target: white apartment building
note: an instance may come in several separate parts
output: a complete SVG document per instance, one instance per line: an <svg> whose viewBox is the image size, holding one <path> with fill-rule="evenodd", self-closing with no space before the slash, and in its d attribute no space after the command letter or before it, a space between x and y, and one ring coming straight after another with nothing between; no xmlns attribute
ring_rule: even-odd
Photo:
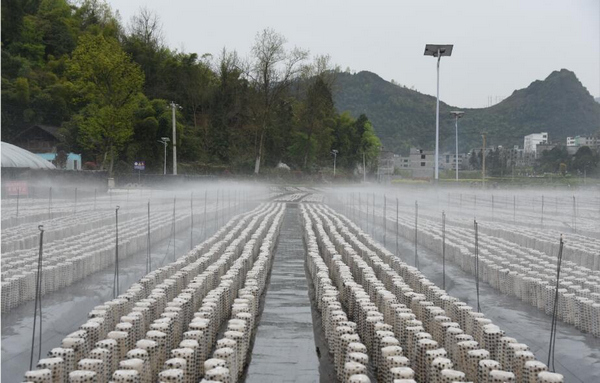
<svg viewBox="0 0 600 383"><path fill-rule="evenodd" d="M572 155L576 153L579 148L583 146L587 146L593 149L597 149L600 145L600 139L595 137L574 136L576 137L567 137L567 149L568 153Z"/></svg>
<svg viewBox="0 0 600 383"><path fill-rule="evenodd" d="M535 133L528 135L524 137L524 151L527 153L537 153L537 145L540 144L548 143L548 132L543 132L541 133Z"/></svg>

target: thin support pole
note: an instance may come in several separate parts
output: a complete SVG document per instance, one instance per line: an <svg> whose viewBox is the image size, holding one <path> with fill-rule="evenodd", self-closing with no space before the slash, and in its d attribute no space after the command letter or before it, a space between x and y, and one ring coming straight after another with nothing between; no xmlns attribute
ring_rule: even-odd
<svg viewBox="0 0 600 383"><path fill-rule="evenodd" d="M207 239L206 238L207 230L206 226L207 222L207 190L205 190L204 197L204 207L203 226L203 240Z"/></svg>
<svg viewBox="0 0 600 383"><path fill-rule="evenodd" d="M375 193L373 193L372 196L373 197L372 204L372 231L371 235L373 236L374 235L375 227Z"/></svg>
<svg viewBox="0 0 600 383"><path fill-rule="evenodd" d="M516 223L516 195L513 195L513 223Z"/></svg>
<svg viewBox="0 0 600 383"><path fill-rule="evenodd" d="M42 358L41 357L42 333L42 324L43 320L42 313L41 297L42 275L42 264L43 246L43 242L44 230L43 225L39 225L38 229L40 232L39 249L38 264L36 280L36 292L35 299L34 316L32 336L31 350L30 359L30 370L34 369L33 368L33 361L35 342L36 332L37 314L39 309L40 322L39 331L39 344L38 359Z"/></svg>
<svg viewBox="0 0 600 383"><path fill-rule="evenodd" d="M176 211L176 197L174 197L173 210L172 227L173 225L173 260L175 263L176 259Z"/></svg>
<svg viewBox="0 0 600 383"><path fill-rule="evenodd" d="M74 203L74 214L76 214L77 210L77 199L78 189L76 186L75 190Z"/></svg>
<svg viewBox="0 0 600 383"><path fill-rule="evenodd" d="M383 229L384 233L383 238L383 243L384 247L386 247L387 227L386 211L387 207L387 201L385 193L384 195L383 214Z"/></svg>
<svg viewBox="0 0 600 383"><path fill-rule="evenodd" d="M218 218L219 200L219 189L217 189L216 197L216 201L215 218L215 223L214 221L215 228L218 227Z"/></svg>
<svg viewBox="0 0 600 383"><path fill-rule="evenodd" d="M577 197L573 196L573 229L576 234L577 230L577 211L576 202L576 198Z"/></svg>
<svg viewBox="0 0 600 383"><path fill-rule="evenodd" d="M191 192L190 205L190 251L193 247L193 234L194 218L193 213L194 215L193 208L193 192Z"/></svg>
<svg viewBox="0 0 600 383"><path fill-rule="evenodd" d="M442 255L443 277L443 289L445 290L446 283L445 282L445 272L446 244L446 215L444 211L442 211Z"/></svg>
<svg viewBox="0 0 600 383"><path fill-rule="evenodd" d="M481 312L479 295L479 255L478 232L478 224L476 220L474 220L475 243L475 272L476 286L477 308L477 312Z"/></svg>
<svg viewBox="0 0 600 383"><path fill-rule="evenodd" d="M366 220L367 230L367 234L369 231L369 196L370 195L366 194Z"/></svg>
<svg viewBox="0 0 600 383"><path fill-rule="evenodd" d="M559 293L560 279L560 273L562 261L563 247L564 243L562 233L560 237L560 242L557 262L557 266L556 283L552 317L551 328L550 340L547 365L550 370L555 371L554 360L556 336L557 314Z"/></svg>
<svg viewBox="0 0 600 383"><path fill-rule="evenodd" d="M399 254L399 201L397 197L396 199L396 256L400 255Z"/></svg>
<svg viewBox="0 0 600 383"><path fill-rule="evenodd" d="M544 197L542 194L541 201L541 225L543 228L544 222Z"/></svg>
<svg viewBox="0 0 600 383"><path fill-rule="evenodd" d="M51 220L52 218L52 187L50 187L49 190L49 196L48 213Z"/></svg>
<svg viewBox="0 0 600 383"><path fill-rule="evenodd" d="M119 230L118 221L118 212L121 206L116 206L115 214L116 222L115 220L116 225L115 238L115 267L113 283L113 298L116 298L119 294L120 289L119 288L119 239L118 228Z"/></svg>
<svg viewBox="0 0 600 383"><path fill-rule="evenodd" d="M97 190L95 187L94 192L94 205L93 210L96 211L97 195Z"/></svg>
<svg viewBox="0 0 600 383"><path fill-rule="evenodd" d="M418 248L418 201L415 201L415 230L414 237L415 257L415 266L418 270L419 269Z"/></svg>
<svg viewBox="0 0 600 383"><path fill-rule="evenodd" d="M150 201L148 201L147 208L147 216L148 214L147 221L147 254L146 269L146 273L149 273L151 270L151 240L150 213Z"/></svg>

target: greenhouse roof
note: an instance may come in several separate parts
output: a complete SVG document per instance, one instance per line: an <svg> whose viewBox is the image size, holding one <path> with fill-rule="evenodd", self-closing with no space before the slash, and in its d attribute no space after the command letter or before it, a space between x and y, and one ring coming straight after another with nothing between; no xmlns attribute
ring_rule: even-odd
<svg viewBox="0 0 600 383"><path fill-rule="evenodd" d="M1 168L20 168L43 169L56 169L56 167L51 163L45 160L33 153L8 143L1 142Z"/></svg>

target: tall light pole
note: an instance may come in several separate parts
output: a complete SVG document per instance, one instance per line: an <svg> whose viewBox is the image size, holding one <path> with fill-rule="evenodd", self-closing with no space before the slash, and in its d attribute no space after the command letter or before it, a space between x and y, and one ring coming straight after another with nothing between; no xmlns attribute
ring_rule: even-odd
<svg viewBox="0 0 600 383"><path fill-rule="evenodd" d="M434 176L436 183L439 178L439 111L439 72L440 60L442 56L451 56L453 48L453 45L445 44L446 45L434 44L426 44L424 55L429 56L437 57L437 87L436 110L436 129L435 152L435 169Z"/></svg>
<svg viewBox="0 0 600 383"><path fill-rule="evenodd" d="M167 150L168 142L170 142L170 139L167 137L162 137L161 140L157 140L157 142L162 143L164 146L164 162L163 175L166 175L167 173Z"/></svg>
<svg viewBox="0 0 600 383"><path fill-rule="evenodd" d="M455 156L456 180L457 182L459 178L458 159L458 119L462 117L464 115L464 111L452 111L450 112L455 118Z"/></svg>
<svg viewBox="0 0 600 383"><path fill-rule="evenodd" d="M335 149L330 152L332 153L334 157L334 162L333 173L334 179L336 175L336 159L338 152L339 154L338 150L335 150Z"/></svg>

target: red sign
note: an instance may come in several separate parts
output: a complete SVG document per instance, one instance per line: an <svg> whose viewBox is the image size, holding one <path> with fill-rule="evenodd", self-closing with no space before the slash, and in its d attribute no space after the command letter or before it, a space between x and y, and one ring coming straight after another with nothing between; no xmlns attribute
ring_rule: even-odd
<svg viewBox="0 0 600 383"><path fill-rule="evenodd" d="M24 196L28 195L28 186L26 181L8 181L6 186L7 188L7 192L9 196L15 196L19 195Z"/></svg>

